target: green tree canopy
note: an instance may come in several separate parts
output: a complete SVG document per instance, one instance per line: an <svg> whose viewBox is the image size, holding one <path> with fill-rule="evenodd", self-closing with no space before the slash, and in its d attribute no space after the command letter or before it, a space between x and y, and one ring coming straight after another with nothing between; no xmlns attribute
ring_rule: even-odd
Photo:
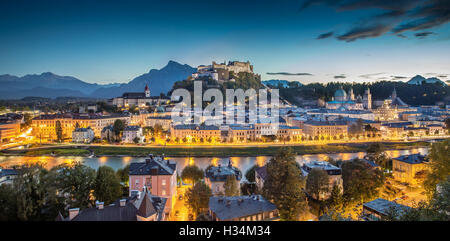
<svg viewBox="0 0 450 241"><path fill-rule="evenodd" d="M56 180L60 191L64 193L69 197L68 201L68 205L72 208L78 208L82 209L90 207L93 205L93 201L91 199L91 193L94 187L96 172L95 170L82 164L81 162L75 162L72 164L64 164L54 167L51 171L57 172Z"/></svg>
<svg viewBox="0 0 450 241"><path fill-rule="evenodd" d="M115 135L115 136L119 137L120 135L123 131L125 127L125 123L122 120L119 119L115 120L115 121L113 125L113 131Z"/></svg>
<svg viewBox="0 0 450 241"><path fill-rule="evenodd" d="M95 179L94 188L94 194L97 200L105 203L106 206L112 203L116 200L121 197L122 193L122 188L120 184L120 180L113 169L108 166L102 166L97 170L97 174Z"/></svg>
<svg viewBox="0 0 450 241"><path fill-rule="evenodd" d="M347 199L351 202L362 202L372 200L373 198L378 196L380 189L383 185L385 180L383 172L379 169L373 168L368 164L358 159L353 160L344 162L342 165L342 175L344 190L344 194Z"/></svg>
<svg viewBox="0 0 450 241"><path fill-rule="evenodd" d="M267 165L267 177L263 189L263 193L266 199L273 202L278 207L280 214L280 218L284 220L298 220L300 213L306 209L306 198L302 189L304 188L305 182L298 164L295 160L295 155L290 148L282 147L269 162Z"/></svg>
<svg viewBox="0 0 450 241"><path fill-rule="evenodd" d="M225 197L226 196L239 196L240 194L240 188L237 181L235 176L233 175L229 175L231 176L228 176L224 184Z"/></svg>
<svg viewBox="0 0 450 241"><path fill-rule="evenodd" d="M308 175L306 179L306 190L309 195L318 200L320 200L321 195L326 194L329 190L329 179L328 174L324 170L317 168L313 168Z"/></svg>
<svg viewBox="0 0 450 241"><path fill-rule="evenodd" d="M424 182L424 187L427 192L429 197L432 197L436 190L436 185L441 182L446 180L450 175L450 138L440 143L433 144L430 152L428 156L430 160L430 170Z"/></svg>
<svg viewBox="0 0 450 241"><path fill-rule="evenodd" d="M197 182L195 185L187 190L185 196L185 200L188 207L197 215L208 208L209 203L209 199L212 195L211 189L204 183L202 182Z"/></svg>
<svg viewBox="0 0 450 241"><path fill-rule="evenodd" d="M55 124L55 133L56 131L57 140L58 142L62 142L63 138L63 132L62 128L61 123L58 119Z"/></svg>
<svg viewBox="0 0 450 241"><path fill-rule="evenodd" d="M251 168L246 171L245 176L248 182L255 182L255 171L258 167L258 165L253 165Z"/></svg>
<svg viewBox="0 0 450 241"><path fill-rule="evenodd" d="M183 180L188 182L194 184L204 178L204 173L202 169L195 165L188 165L190 166L186 166L183 170L181 176Z"/></svg>

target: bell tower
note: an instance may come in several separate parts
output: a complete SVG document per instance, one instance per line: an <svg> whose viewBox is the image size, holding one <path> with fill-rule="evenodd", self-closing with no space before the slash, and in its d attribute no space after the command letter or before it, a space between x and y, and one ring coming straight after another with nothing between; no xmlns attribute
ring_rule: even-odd
<svg viewBox="0 0 450 241"><path fill-rule="evenodd" d="M150 97L150 91L148 86L146 83L145 90L145 97L148 98Z"/></svg>

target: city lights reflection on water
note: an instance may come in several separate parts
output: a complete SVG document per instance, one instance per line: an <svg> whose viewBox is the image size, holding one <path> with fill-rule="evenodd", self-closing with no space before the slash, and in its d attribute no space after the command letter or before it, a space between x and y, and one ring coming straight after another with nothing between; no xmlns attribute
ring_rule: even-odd
<svg viewBox="0 0 450 241"><path fill-rule="evenodd" d="M141 162L145 161L145 157L105 157L62 157L42 156L34 157L12 156L0 156L0 166L7 167L15 165L38 163L48 168L50 168L63 163L72 164L75 162L81 162L90 167L96 169L103 165L107 165L116 170L123 167L132 162ZM178 167L179 174L185 166L194 165L194 164L203 169L210 165L228 165L229 160L231 160L233 165L236 166L244 173L254 165L263 166L271 159L271 156L257 156L255 157L172 157L165 157L178 163ZM324 154L314 154L300 155L296 156L296 161L300 164L312 161L325 161L331 158L335 160L350 160L356 158L362 158L366 155L363 151L356 153L346 153ZM403 155L420 153L423 154L428 154L428 148L415 148L417 149L405 150L397 150L387 151L387 155L393 158Z"/></svg>

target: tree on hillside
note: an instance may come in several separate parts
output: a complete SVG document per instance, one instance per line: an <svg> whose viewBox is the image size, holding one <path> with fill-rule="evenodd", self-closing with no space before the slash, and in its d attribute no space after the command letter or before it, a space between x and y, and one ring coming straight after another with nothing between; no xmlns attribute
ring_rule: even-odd
<svg viewBox="0 0 450 241"><path fill-rule="evenodd" d="M224 184L224 191L225 196L239 196L240 194L240 188L236 180L236 177L233 175L229 175L231 176L228 176Z"/></svg>
<svg viewBox="0 0 450 241"><path fill-rule="evenodd" d="M122 193L122 188L120 184L120 180L113 169L108 166L102 166L97 170L97 174L95 179L94 188L94 194L97 200L105 203L106 206L112 203L117 199L121 197Z"/></svg>
<svg viewBox="0 0 450 241"><path fill-rule="evenodd" d="M122 120L118 119L116 120L115 121L113 125L113 131L117 139L120 139L120 136L123 131L125 127L125 123Z"/></svg>
<svg viewBox="0 0 450 241"><path fill-rule="evenodd" d="M203 179L204 175L204 173L202 169L195 165L189 165L191 166L186 166L183 170L181 176L184 181L190 183L194 184Z"/></svg>
<svg viewBox="0 0 450 241"><path fill-rule="evenodd" d="M263 193L266 199L273 202L279 209L281 219L286 220L298 220L300 213L306 209L306 198L302 189L304 188L305 182L298 164L295 160L295 155L290 148L284 148L283 146L269 162L267 165L267 177L263 189Z"/></svg>
<svg viewBox="0 0 450 241"><path fill-rule="evenodd" d="M380 189L383 185L385 180L383 172L380 170L373 168L368 164L358 159L353 160L344 162L342 165L342 175L343 183L344 195L349 202L362 202L369 201L378 196Z"/></svg>
<svg viewBox="0 0 450 241"><path fill-rule="evenodd" d="M318 200L320 200L321 195L326 194L329 190L329 177L326 171L323 170L318 168L313 168L308 175L306 179L306 190L309 195Z"/></svg>
<svg viewBox="0 0 450 241"><path fill-rule="evenodd" d="M441 182L446 180L450 175L450 138L440 143L433 144L430 152L428 156L430 160L430 165L429 163L430 168L429 172L424 182L424 187L427 192L429 197L433 196L436 190L436 185Z"/></svg>
<svg viewBox="0 0 450 241"><path fill-rule="evenodd" d="M185 196L185 200L187 205L193 212L193 213L197 215L208 208L209 203L209 199L212 195L211 189L204 183L202 182L197 182L195 185L187 190Z"/></svg>

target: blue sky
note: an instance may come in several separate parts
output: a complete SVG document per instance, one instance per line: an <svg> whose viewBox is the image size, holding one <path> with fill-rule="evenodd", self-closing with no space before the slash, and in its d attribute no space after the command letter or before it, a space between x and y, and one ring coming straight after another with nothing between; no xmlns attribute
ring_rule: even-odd
<svg viewBox="0 0 450 241"><path fill-rule="evenodd" d="M49 71L59 75L70 75L92 83L128 82L133 78L154 68L162 68L170 59L193 66L226 60L251 61L256 72L262 75L262 79L277 79L298 80L303 82L354 81L373 81L377 79L393 79L392 75L409 78L418 73L428 77L437 76L444 80L450 79L450 50L449 0L414 0L410 1L364 0L313 0L297 1L291 0L271 1L259 0L233 1L175 1L171 0L157 1L86 1L82 0L38 1L13 0L0 2L0 74L22 75L40 73ZM267 75L278 72L297 73L307 73L311 75ZM429 11L427 6L440 6L439 11ZM395 17L378 17L391 11ZM330 37L317 39L322 34Z"/></svg>

